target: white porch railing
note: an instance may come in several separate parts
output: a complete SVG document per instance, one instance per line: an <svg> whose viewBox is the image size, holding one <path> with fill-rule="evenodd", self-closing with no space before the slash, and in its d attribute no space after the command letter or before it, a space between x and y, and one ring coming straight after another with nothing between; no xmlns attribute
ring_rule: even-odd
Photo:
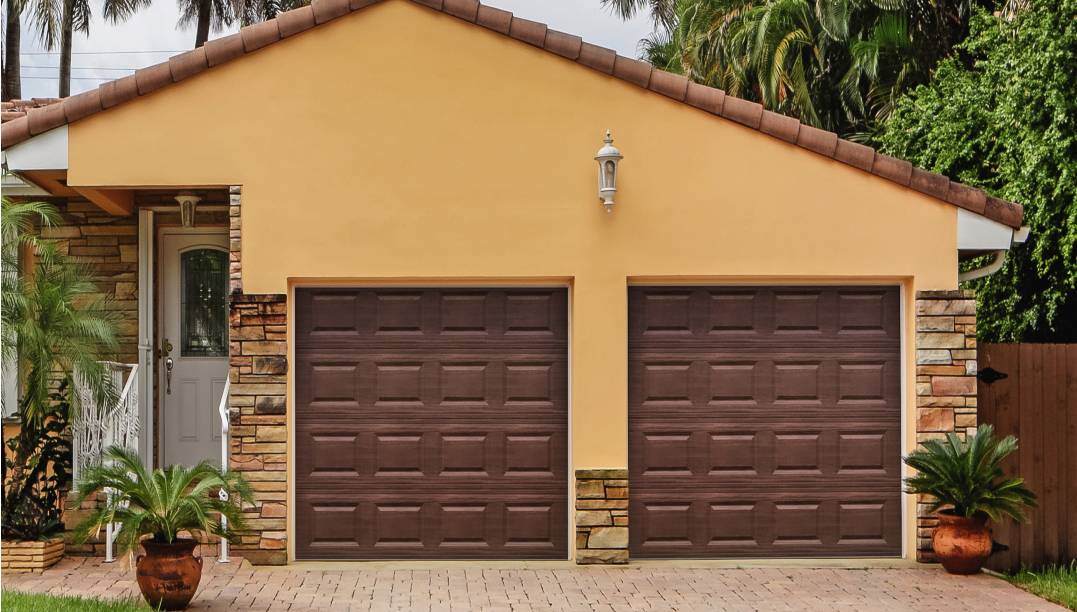
<svg viewBox="0 0 1077 612"><path fill-rule="evenodd" d="M137 364L123 364L106 361L115 385L123 390L115 406L99 406L87 386L80 383L76 388L81 404L79 414L72 425L73 460L72 470L75 483L80 480L86 469L101 463L105 450L114 445L137 451L140 426L139 415L139 400L140 388ZM106 526L105 541L106 549L105 562L114 562L113 546L117 535L116 527L111 523Z"/></svg>
<svg viewBox="0 0 1077 612"><path fill-rule="evenodd" d="M229 408L230 380L227 379L218 408L218 412L221 420L221 468L223 472L227 472L229 467L229 433L230 429ZM229 552L229 541L222 536L219 543L218 563L230 563ZM219 498L223 501L227 502L229 498L228 492L222 488L219 492ZM220 519L222 530L227 528L227 518L222 515Z"/></svg>

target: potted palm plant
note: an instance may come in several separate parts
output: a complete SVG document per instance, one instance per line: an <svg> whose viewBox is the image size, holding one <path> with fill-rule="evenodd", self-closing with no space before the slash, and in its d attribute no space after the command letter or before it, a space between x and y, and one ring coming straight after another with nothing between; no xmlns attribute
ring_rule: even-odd
<svg viewBox="0 0 1077 612"><path fill-rule="evenodd" d="M107 450L102 465L91 468L77 486L78 502L92 495L108 492L107 501L75 529L76 541L83 542L111 522L119 526L117 545L121 552L132 550L141 545L146 554L137 556L136 575L142 595L152 607L167 610L183 610L193 597L200 582L203 559L193 556L198 540L188 536L200 532L231 540L234 530L242 530L245 526L241 503L252 501L251 489L238 472L225 472L206 460L192 467L173 465L165 469L147 470L136 453L114 445ZM227 519L228 528L221 527L220 516Z"/></svg>
<svg viewBox="0 0 1077 612"><path fill-rule="evenodd" d="M918 471L917 475L906 479L907 492L932 496L931 511L937 511L939 523L933 534L932 545L936 556L948 572L958 574L978 573L992 552L993 542L988 520L999 521L1009 518L1019 522L1024 520L1023 508L1035 505L1035 496L1024 484L1023 478L1004 476L1001 462L1018 448L1017 439L1011 435L998 440L991 425L983 425L965 440L950 432L944 440L930 440L923 443L923 447L905 458L905 463Z"/></svg>

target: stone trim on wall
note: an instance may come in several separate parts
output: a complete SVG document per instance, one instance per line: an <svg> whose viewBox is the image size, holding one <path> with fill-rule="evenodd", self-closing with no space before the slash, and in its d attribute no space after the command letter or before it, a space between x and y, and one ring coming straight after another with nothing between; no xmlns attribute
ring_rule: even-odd
<svg viewBox="0 0 1077 612"><path fill-rule="evenodd" d="M288 366L286 333L287 299L285 295L262 295L232 294L230 304L230 469L242 472L252 486L255 502L245 513L249 527L233 545L233 552L255 564L282 565L287 562L287 452L286 395Z"/></svg>
<svg viewBox="0 0 1077 612"><path fill-rule="evenodd" d="M242 190L240 186L230 186L229 191L229 276L230 294L242 293L241 232L241 208Z"/></svg>
<svg viewBox="0 0 1077 612"><path fill-rule="evenodd" d="M953 289L952 291L919 291L916 296L916 381L917 403L917 442L944 437L946 433L954 432L961 436L974 431L977 425L976 303L974 292ZM938 520L929 512L928 500L921 496L917 501L917 560L924 562L934 561L931 545L931 537Z"/></svg>
<svg viewBox="0 0 1077 612"><path fill-rule="evenodd" d="M576 484L575 514L576 522L576 563L581 564L625 564L629 561L628 502L628 471L624 469L582 469L575 472Z"/></svg>

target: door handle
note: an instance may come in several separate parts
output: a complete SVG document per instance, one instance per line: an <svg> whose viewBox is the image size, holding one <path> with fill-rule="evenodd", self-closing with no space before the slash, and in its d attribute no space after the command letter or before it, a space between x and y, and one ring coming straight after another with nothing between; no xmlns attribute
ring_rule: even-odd
<svg viewBox="0 0 1077 612"><path fill-rule="evenodd" d="M172 357L167 357L165 361L166 379L166 394L170 395L171 391L171 382L172 372L174 365L174 361Z"/></svg>

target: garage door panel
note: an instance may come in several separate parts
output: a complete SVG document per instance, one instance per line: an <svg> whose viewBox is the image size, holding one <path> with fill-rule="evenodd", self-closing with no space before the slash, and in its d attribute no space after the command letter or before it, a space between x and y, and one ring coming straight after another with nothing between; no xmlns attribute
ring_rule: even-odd
<svg viewBox="0 0 1077 612"><path fill-rule="evenodd" d="M296 449L297 557L306 559L477 558L564 558L567 554L567 293L558 289L498 290L447 289L385 290L331 289L297 291L296 406Z"/></svg>
<svg viewBox="0 0 1077 612"><path fill-rule="evenodd" d="M900 331L898 293L889 288L869 287L703 287L657 288L630 291L629 304L634 316L631 324L631 336L649 341L700 340L737 343L752 338L765 344L779 345L781 341L809 344L835 340L845 342L854 336L863 342L897 337Z"/></svg>
<svg viewBox="0 0 1077 612"><path fill-rule="evenodd" d="M536 495L497 500L485 496L478 498L461 495L446 495L441 501L433 502L424 494L400 495L393 491L349 502L334 497L331 502L311 498L299 507L301 520L308 523L298 544L315 552L321 558L353 558L358 554L370 559L411 559L437 550L439 555L455 558L510 558L518 556L537 558L561 558L566 545L563 525L567 519L565 505L551 503Z"/></svg>
<svg viewBox="0 0 1077 612"><path fill-rule="evenodd" d="M900 520L900 500L898 494L844 496L822 490L816 493L798 496L778 495L756 495L746 492L703 493L679 499L674 496L634 496L630 509L633 519L632 546L646 556L663 557L721 556L854 556L872 554L890 554L895 546L900 546L899 537L887 527L888 523Z"/></svg>
<svg viewBox="0 0 1077 612"><path fill-rule="evenodd" d="M386 289L359 291L348 289L311 291L296 295L297 313L306 313L297 323L297 346L312 344L321 346L386 344L413 346L417 343L454 346L458 343L498 342L512 346L510 338L524 339L529 343L563 344L566 340L567 308L564 289L535 289L526 290L442 289Z"/></svg>
<svg viewBox="0 0 1077 612"><path fill-rule="evenodd" d="M505 429L504 420L495 424L502 429L481 428L476 422L468 425L447 425L429 422L412 422L406 427L399 423L369 424L361 428L345 429L346 424L334 429L299 427L296 434L297 444L305 450L297 455L296 473L315 482L394 477L419 478L434 480L450 478L455 482L468 478L491 480L525 478L530 483L541 480L566 484L567 476L559 464L567 452L567 433L563 430L528 424Z"/></svg>
<svg viewBox="0 0 1077 612"><path fill-rule="evenodd" d="M630 289L629 387L632 551L637 556L840 556L900 553L900 326L897 288L881 287L676 287ZM709 524L729 531L723 535L708 535Z"/></svg>

